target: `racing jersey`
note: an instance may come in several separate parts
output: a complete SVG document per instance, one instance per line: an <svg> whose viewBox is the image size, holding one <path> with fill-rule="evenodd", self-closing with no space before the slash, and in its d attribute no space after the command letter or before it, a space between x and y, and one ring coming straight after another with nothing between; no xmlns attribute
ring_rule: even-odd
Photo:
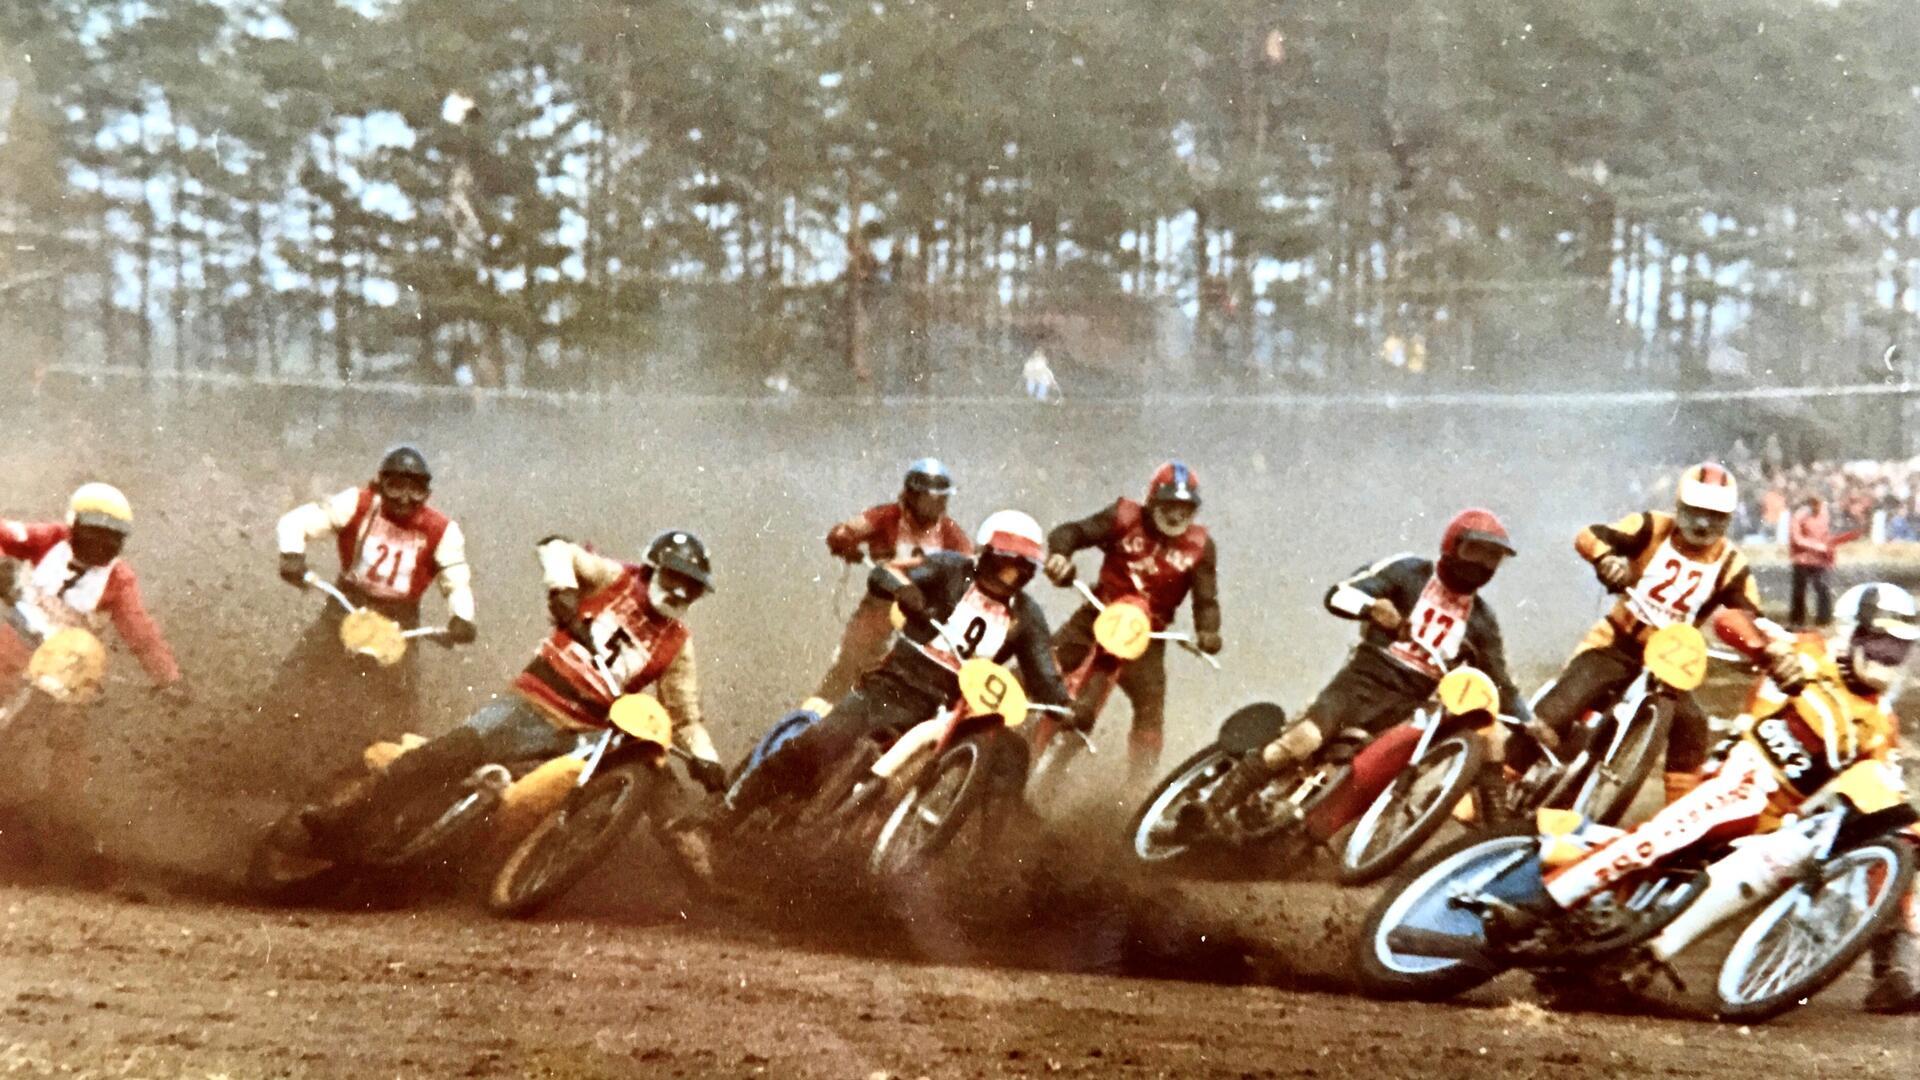
<svg viewBox="0 0 1920 1080"><path fill-rule="evenodd" d="M35 638L43 638L60 629L77 626L98 634L109 619L155 685L168 685L181 678L177 663L162 633L145 608L133 567L119 557L103 566L90 567L75 561L70 541L70 526L59 523L28 523L0 520L0 554L27 563L13 609L14 618Z"/></svg>
<svg viewBox="0 0 1920 1080"><path fill-rule="evenodd" d="M1401 553L1377 561L1331 587L1323 600L1328 611L1343 618L1363 621L1360 647L1376 651L1399 667L1436 683L1464 656L1493 680L1500 693L1503 713L1524 719L1530 714L1507 669L1500 629L1491 607L1475 594L1453 592L1438 578L1433 560ZM1366 618L1367 610L1376 599L1388 599L1402 618L1399 631L1390 633Z"/></svg>
<svg viewBox="0 0 1920 1080"><path fill-rule="evenodd" d="M1898 723L1877 694L1862 693L1845 679L1827 641L1815 633L1796 635L1793 647L1813 673L1807 685L1790 698L1769 678L1761 681L1751 693L1746 714L1738 720L1738 738L1757 748L1773 770L1781 786L1773 808L1783 814L1860 759L1888 760L1898 744Z"/></svg>
<svg viewBox="0 0 1920 1080"><path fill-rule="evenodd" d="M303 554L309 541L331 534L335 537L340 567L340 582L365 598L415 608L431 582L438 582L451 615L473 622L476 613L461 527L438 510L423 505L407 523L394 522L380 512L380 496L372 486L347 489L325 499L293 508L279 519L276 530L279 549L283 554Z"/></svg>
<svg viewBox="0 0 1920 1080"><path fill-rule="evenodd" d="M690 752L709 761L718 759L702 721L693 646L685 623L657 612L646 598L652 568L607 558L564 539L551 537L536 548L547 589L574 588L583 592L575 627L553 627L512 685L515 692L535 705L556 726L577 730L600 730L608 725L608 711L616 697L652 687L673 723L674 741ZM575 638L575 628L584 632L584 638Z"/></svg>
<svg viewBox="0 0 1920 1080"><path fill-rule="evenodd" d="M1220 630L1215 546L1206 528L1195 523L1177 537L1164 537L1152 529L1146 508L1132 499L1124 498L1088 517L1059 525L1047 534L1049 553L1068 555L1085 548L1098 547L1104 555L1094 592L1104 604L1134 594L1146 600L1155 630L1165 629L1190 593L1193 599L1193 623L1200 633Z"/></svg>
<svg viewBox="0 0 1920 1080"><path fill-rule="evenodd" d="M836 556L853 555L864 546L873 562L884 563L902 559L914 559L931 552L946 551L971 556L973 547L965 532L948 516L926 525L917 525L898 501L872 507L833 527L825 538L829 549Z"/></svg>
<svg viewBox="0 0 1920 1080"><path fill-rule="evenodd" d="M1702 552L1689 552L1682 547L1673 514L1657 511L1631 514L1612 524L1596 524L1582 531L1575 540L1576 552L1591 565L1611 553L1628 559L1632 579L1603 620L1592 628L1580 647L1584 649L1629 641L1642 644L1652 631L1677 623L1700 625L1717 609L1737 608L1759 612L1759 594L1746 556L1723 536Z"/></svg>
<svg viewBox="0 0 1920 1080"><path fill-rule="evenodd" d="M908 619L879 671L938 701L950 700L958 691L957 671L964 660L979 656L999 662L1018 661L1023 684L1032 702L1064 705L1069 697L1050 648L1050 631L1038 603L1022 591L1006 602L989 596L975 584L973 559L951 552L935 552L905 572L905 577L890 567L877 567L869 576L869 593L890 603L895 593L909 583L918 588L928 603L927 620ZM945 633L944 637L933 628L937 624Z"/></svg>

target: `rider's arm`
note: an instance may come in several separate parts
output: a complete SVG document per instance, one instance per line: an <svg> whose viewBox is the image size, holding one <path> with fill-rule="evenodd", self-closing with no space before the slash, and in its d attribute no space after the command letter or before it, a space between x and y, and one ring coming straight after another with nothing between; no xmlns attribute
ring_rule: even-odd
<svg viewBox="0 0 1920 1080"><path fill-rule="evenodd" d="M875 567L868 576L869 594L891 601L899 590L911 585L931 595L935 590L935 583L943 573L949 572L950 559L960 559L960 565L966 565L964 557L942 553L936 553L911 566L880 565Z"/></svg>
<svg viewBox="0 0 1920 1080"><path fill-rule="evenodd" d="M1324 603L1328 611L1340 617L1357 620L1363 619L1374 601L1381 598L1392 598L1401 575L1397 572L1401 564L1414 559L1411 555L1401 554L1388 557L1366 567L1354 575L1335 584L1325 596Z"/></svg>
<svg viewBox="0 0 1920 1080"><path fill-rule="evenodd" d="M673 739L681 749L702 760L719 761L717 751L702 719L695 657L692 641L687 641L659 678L657 685L658 697L673 723Z"/></svg>
<svg viewBox="0 0 1920 1080"><path fill-rule="evenodd" d="M309 541L338 531L346 526L357 510L360 490L350 488L321 500L297 506L280 517L276 527L278 548L281 554L303 554Z"/></svg>
<svg viewBox="0 0 1920 1080"><path fill-rule="evenodd" d="M1192 614L1195 631L1201 633L1217 633L1222 623L1217 590L1216 549L1213 539L1208 536L1203 554L1192 570Z"/></svg>
<svg viewBox="0 0 1920 1080"><path fill-rule="evenodd" d="M1069 696L1053 655L1050 630L1039 604L1030 596L1022 593L1016 606L1013 639L1010 643L1012 655L1019 663L1023 685L1030 699L1039 704L1067 705Z"/></svg>
<svg viewBox="0 0 1920 1080"><path fill-rule="evenodd" d="M178 681L181 675L174 656L159 628L144 607L135 574L130 564L123 561L115 565L101 599L102 606L108 609L117 631L133 652L155 685L166 686Z"/></svg>
<svg viewBox="0 0 1920 1080"><path fill-rule="evenodd" d="M553 536L540 541L536 550L542 570L544 587L549 590L572 588L590 592L613 583L627 570L625 564L590 551L562 537Z"/></svg>
<svg viewBox="0 0 1920 1080"><path fill-rule="evenodd" d="M1080 549L1104 545L1117 530L1117 502L1087 517L1062 523L1047 533L1047 549L1049 554L1071 555Z"/></svg>
<svg viewBox="0 0 1920 1080"><path fill-rule="evenodd" d="M875 516L885 507L874 507L863 511L833 526L826 535L825 541L830 553L838 557L844 557L857 553L861 545L869 540L876 531Z"/></svg>
<svg viewBox="0 0 1920 1080"><path fill-rule="evenodd" d="M457 523L449 522L433 555L437 569L436 581L446 601L449 614L470 623L475 620L475 602L471 587L471 570L467 560L463 533Z"/></svg>
<svg viewBox="0 0 1920 1080"><path fill-rule="evenodd" d="M19 522L0 519L0 555L35 563L49 550L66 538L68 531L66 526L56 523L39 523Z"/></svg>
<svg viewBox="0 0 1920 1080"><path fill-rule="evenodd" d="M1575 539L1575 551L1587 563L1595 563L1603 557L1616 554L1631 559L1642 553L1651 541L1653 530L1653 518L1648 513L1634 513L1610 524L1594 524L1581 531Z"/></svg>

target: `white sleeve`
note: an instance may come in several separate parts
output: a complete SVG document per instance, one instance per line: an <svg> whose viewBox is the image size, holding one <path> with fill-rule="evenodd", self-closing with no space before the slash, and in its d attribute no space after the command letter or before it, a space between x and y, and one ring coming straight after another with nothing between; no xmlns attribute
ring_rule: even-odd
<svg viewBox="0 0 1920 1080"><path fill-rule="evenodd" d="M471 587L471 571L467 561L463 534L457 523L450 521L434 554L438 584L446 600L449 613L470 623L475 621L475 602Z"/></svg>
<svg viewBox="0 0 1920 1080"><path fill-rule="evenodd" d="M599 555L569 541L559 538L552 538L538 546L537 551L546 589L576 588L586 591L603 587L618 579L626 568L619 562Z"/></svg>
<svg viewBox="0 0 1920 1080"><path fill-rule="evenodd" d="M279 550L283 554L304 554L307 543L316 538L337 532L348 524L357 508L360 494L358 489L350 488L322 500L298 506L281 516L275 528Z"/></svg>

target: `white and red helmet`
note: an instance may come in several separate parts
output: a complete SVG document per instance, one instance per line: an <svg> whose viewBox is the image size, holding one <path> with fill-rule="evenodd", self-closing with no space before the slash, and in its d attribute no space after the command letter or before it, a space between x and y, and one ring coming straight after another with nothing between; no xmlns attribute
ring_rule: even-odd
<svg viewBox="0 0 1920 1080"><path fill-rule="evenodd" d="M1044 536L1038 522L1028 514L1015 510L1001 510L990 515L982 523L976 535L976 546L982 555L991 553L1024 560L1037 567L1044 556Z"/></svg>
<svg viewBox="0 0 1920 1080"><path fill-rule="evenodd" d="M1738 507L1738 492L1736 480L1729 471L1717 463L1707 462L1689 467L1682 475L1677 494L1679 506L1723 514L1732 514Z"/></svg>

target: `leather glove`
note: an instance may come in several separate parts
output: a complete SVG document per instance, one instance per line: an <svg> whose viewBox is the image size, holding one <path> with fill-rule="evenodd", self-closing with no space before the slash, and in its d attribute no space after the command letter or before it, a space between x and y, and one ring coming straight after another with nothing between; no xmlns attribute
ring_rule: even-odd
<svg viewBox="0 0 1920 1080"><path fill-rule="evenodd" d="M830 554L849 563L859 563L862 558L859 541L844 526L836 525L827 534L826 541Z"/></svg>
<svg viewBox="0 0 1920 1080"><path fill-rule="evenodd" d="M894 601L904 615L910 618L926 619L928 610L926 596L917 585L908 584L899 588L894 594Z"/></svg>
<svg viewBox="0 0 1920 1080"><path fill-rule="evenodd" d="M1223 639L1218 631L1199 631L1196 635L1196 646L1203 653L1210 655L1219 653L1223 646Z"/></svg>
<svg viewBox="0 0 1920 1080"><path fill-rule="evenodd" d="M1807 685L1808 679L1806 667L1799 653L1791 648L1772 653L1767 669L1770 677L1784 694L1791 696L1798 694Z"/></svg>
<svg viewBox="0 0 1920 1080"><path fill-rule="evenodd" d="M1044 571L1047 576L1055 585L1064 587L1070 585L1076 577L1076 571L1070 556L1060 553L1051 553L1045 558Z"/></svg>
<svg viewBox="0 0 1920 1080"><path fill-rule="evenodd" d="M727 785L727 769L719 762L695 757L687 760L687 772L691 778L709 792L716 793L723 791Z"/></svg>
<svg viewBox="0 0 1920 1080"><path fill-rule="evenodd" d="M570 587L549 589L547 603L548 611L553 624L560 627L569 627L576 621L579 612L580 592L578 588Z"/></svg>
<svg viewBox="0 0 1920 1080"><path fill-rule="evenodd" d="M1403 618L1390 599L1382 597L1374 600L1367 610L1366 618L1387 633L1397 633L1403 622Z"/></svg>
<svg viewBox="0 0 1920 1080"><path fill-rule="evenodd" d="M444 631L435 637L444 647L470 644L477 640L477 627L472 622L457 616L450 618Z"/></svg>
<svg viewBox="0 0 1920 1080"><path fill-rule="evenodd" d="M1610 591L1622 591L1632 583L1632 572L1630 562L1624 557L1614 553L1600 557L1594 564L1596 576Z"/></svg>
<svg viewBox="0 0 1920 1080"><path fill-rule="evenodd" d="M304 590L307 586L304 579L308 569L304 553L282 553L279 557L279 565L278 574L282 580L293 586Z"/></svg>

